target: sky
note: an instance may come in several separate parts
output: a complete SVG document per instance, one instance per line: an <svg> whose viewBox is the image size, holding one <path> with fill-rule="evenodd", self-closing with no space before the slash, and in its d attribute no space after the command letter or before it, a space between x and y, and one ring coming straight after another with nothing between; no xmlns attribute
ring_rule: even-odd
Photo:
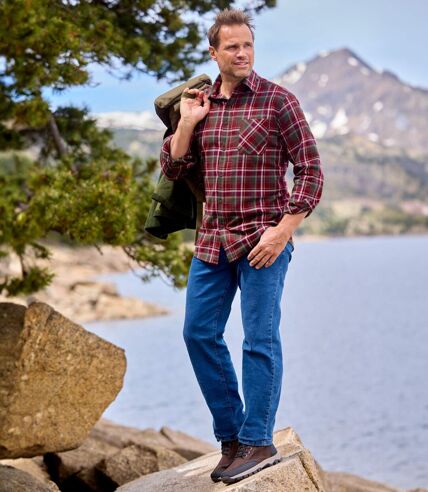
<svg viewBox="0 0 428 492"><path fill-rule="evenodd" d="M428 15L428 0L360 0L356 2L349 0L277 0L277 7L270 9L255 17L255 71L266 78L272 78L296 63L309 61L321 51L329 51L346 47L352 50L373 68L391 70L402 80L414 86L428 88L428 30L426 26ZM106 73L102 67L94 66L91 71L96 87L81 87L68 90L61 95L54 95L47 90L45 94L54 109L59 105L71 104L88 107L92 113L116 111L153 111L153 100L170 87L166 82L159 82L153 77L137 73L131 81L120 81ZM206 73L214 79L218 72L216 62L210 62L197 68L196 74Z"/></svg>

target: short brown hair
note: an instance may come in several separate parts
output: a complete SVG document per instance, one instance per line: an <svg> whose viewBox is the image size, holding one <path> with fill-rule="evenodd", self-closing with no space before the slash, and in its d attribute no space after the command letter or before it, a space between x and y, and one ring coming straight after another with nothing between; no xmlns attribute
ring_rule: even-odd
<svg viewBox="0 0 428 492"><path fill-rule="evenodd" d="M234 9L230 9L226 8L218 13L215 19L215 23L210 27L207 34L210 46L212 46L217 49L219 42L219 32L222 26L227 25L246 25L250 30L254 41L254 25L252 24L253 20L251 16L242 10Z"/></svg>

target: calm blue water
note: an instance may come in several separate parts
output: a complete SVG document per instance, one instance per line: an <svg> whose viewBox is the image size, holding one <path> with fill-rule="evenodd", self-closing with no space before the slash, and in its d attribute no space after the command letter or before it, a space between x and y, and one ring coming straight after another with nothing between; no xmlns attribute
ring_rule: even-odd
<svg viewBox="0 0 428 492"><path fill-rule="evenodd" d="M428 236L328 239L311 243L297 243L287 276L283 302L282 332L284 359L283 391L276 423L277 429L292 425L324 469L350 472L399 487L428 487ZM159 428L165 424L216 444L211 432L211 418L196 382L182 339L185 291L176 292L160 279L144 285L132 273L107 276L116 281L122 293L163 304L171 310L171 315L142 320L87 323L87 328L125 349L128 367L123 390L103 415L107 418L128 425ZM226 337L239 377L242 336L238 292L226 330Z"/></svg>

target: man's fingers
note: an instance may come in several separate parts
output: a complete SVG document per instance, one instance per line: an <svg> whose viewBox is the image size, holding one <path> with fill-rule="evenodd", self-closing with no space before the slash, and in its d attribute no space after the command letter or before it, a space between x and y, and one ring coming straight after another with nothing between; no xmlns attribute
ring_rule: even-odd
<svg viewBox="0 0 428 492"><path fill-rule="evenodd" d="M272 265L276 260L277 256L271 256L264 265L266 267L268 267Z"/></svg>
<svg viewBox="0 0 428 492"><path fill-rule="evenodd" d="M274 254L270 252L265 248L258 244L250 252L247 257L249 261L256 259L256 260L265 255L269 255Z"/></svg>
<svg viewBox="0 0 428 492"><path fill-rule="evenodd" d="M183 91L183 93L194 94L197 96L200 96L198 95L203 94L203 91L198 90L200 89L192 88L194 89L185 88Z"/></svg>
<svg viewBox="0 0 428 492"><path fill-rule="evenodd" d="M257 258L256 259L256 260L251 262L250 265L256 267L254 268L259 269L263 267L269 260L271 256L269 253L267 253Z"/></svg>
<svg viewBox="0 0 428 492"><path fill-rule="evenodd" d="M260 251L260 247L257 246L251 250L247 257L248 260L250 261L258 255Z"/></svg>
<svg viewBox="0 0 428 492"><path fill-rule="evenodd" d="M271 254L263 250L259 250L253 257L250 261L250 266L257 266L261 261L265 262L262 260L265 260L269 258Z"/></svg>

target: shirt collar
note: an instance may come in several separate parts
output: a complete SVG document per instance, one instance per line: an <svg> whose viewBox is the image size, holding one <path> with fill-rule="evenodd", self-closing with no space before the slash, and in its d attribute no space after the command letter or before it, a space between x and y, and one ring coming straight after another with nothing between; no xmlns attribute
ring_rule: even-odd
<svg viewBox="0 0 428 492"><path fill-rule="evenodd" d="M259 78L255 71L253 70L252 70L249 76L242 81L251 91L256 92L259 84Z"/></svg>
<svg viewBox="0 0 428 492"><path fill-rule="evenodd" d="M244 78L236 87L240 89L244 87L249 89L253 92L257 91L259 84L259 77L256 72L252 70L248 77ZM219 93L222 81L221 74L219 74L216 79L213 85L210 97L218 98L220 94Z"/></svg>

